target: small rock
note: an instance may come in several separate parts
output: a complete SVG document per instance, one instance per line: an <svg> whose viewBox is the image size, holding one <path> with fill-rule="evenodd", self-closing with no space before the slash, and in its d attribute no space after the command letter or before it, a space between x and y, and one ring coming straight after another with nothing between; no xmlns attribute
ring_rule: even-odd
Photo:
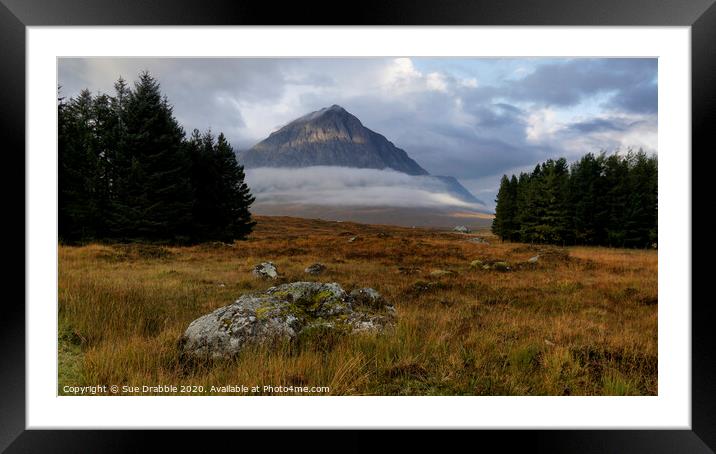
<svg viewBox="0 0 716 454"><path fill-rule="evenodd" d="M482 260L473 260L470 264L470 266L474 268L483 267L484 264Z"/></svg>
<svg viewBox="0 0 716 454"><path fill-rule="evenodd" d="M275 265L271 262L264 262L255 266L252 272L255 276L264 279L277 279L278 275L277 269Z"/></svg>
<svg viewBox="0 0 716 454"><path fill-rule="evenodd" d="M496 262L492 265L492 269L496 271L506 272L511 270L511 268L507 262Z"/></svg>
<svg viewBox="0 0 716 454"><path fill-rule="evenodd" d="M546 345L550 346L554 346L555 344L547 339L544 340Z"/></svg>
<svg viewBox="0 0 716 454"><path fill-rule="evenodd" d="M430 276L435 277L440 277L455 274L453 271L443 270L441 269L437 269L430 272Z"/></svg>
<svg viewBox="0 0 716 454"><path fill-rule="evenodd" d="M316 275L320 274L324 271L326 270L326 266L321 263L316 263L312 265L311 265L304 270L306 274Z"/></svg>
<svg viewBox="0 0 716 454"><path fill-rule="evenodd" d="M417 267L413 266L404 266L406 267L400 266L402 267L398 267L398 272L401 274L415 274L421 271L421 269Z"/></svg>
<svg viewBox="0 0 716 454"><path fill-rule="evenodd" d="M224 283L220 283L219 282L218 287L222 287L222 288L226 286Z"/></svg>
<svg viewBox="0 0 716 454"><path fill-rule="evenodd" d="M356 241L358 239L356 238L358 237L354 236L352 237L347 241L350 243L352 243Z"/></svg>
<svg viewBox="0 0 716 454"><path fill-rule="evenodd" d="M466 226L462 225L458 225L453 228L453 232L454 231L461 233L471 233L471 229Z"/></svg>
<svg viewBox="0 0 716 454"><path fill-rule="evenodd" d="M532 264L536 264L537 263L539 259L539 255L535 255L537 256L534 256L529 259L528 258L528 263Z"/></svg>
<svg viewBox="0 0 716 454"><path fill-rule="evenodd" d="M421 294L430 291L435 287L436 283L432 282L420 281L416 281L411 286L409 291L414 294Z"/></svg>
<svg viewBox="0 0 716 454"><path fill-rule="evenodd" d="M489 245L489 242L483 238L479 237L474 237L469 239L466 241L476 244L482 244Z"/></svg>
<svg viewBox="0 0 716 454"><path fill-rule="evenodd" d="M376 310L384 309L392 313L396 311L393 306L388 304L382 296L375 290L371 288L362 288L360 289L356 289L350 292L349 296L352 300L352 308L355 309L360 307L364 307Z"/></svg>

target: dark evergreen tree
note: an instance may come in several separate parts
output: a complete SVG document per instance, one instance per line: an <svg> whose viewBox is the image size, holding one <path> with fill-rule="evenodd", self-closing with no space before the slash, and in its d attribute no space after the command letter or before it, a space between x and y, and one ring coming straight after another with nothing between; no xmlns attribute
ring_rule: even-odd
<svg viewBox="0 0 716 454"><path fill-rule="evenodd" d="M531 242L561 244L586 244L625 247L646 247L657 242L658 189L657 156L648 156L641 150L637 153L615 154L608 156L603 152L598 155L587 154L569 168L564 158L549 160L537 166L531 174L522 173L518 179L513 175L511 179L503 176L497 198L493 232L503 239Z"/></svg>
<svg viewBox="0 0 716 454"><path fill-rule="evenodd" d="M83 241L96 239L170 241L199 241L212 240L231 241L245 238L253 228L249 207L254 200L244 180L243 168L237 164L233 149L222 133L216 140L210 132L202 135L196 130L187 141L184 132L173 116L172 108L165 97L161 95L157 81L144 71L131 91L122 77L116 82L114 96L100 94L94 97L86 90L70 101L58 96L59 196L59 233L62 241Z"/></svg>
<svg viewBox="0 0 716 454"><path fill-rule="evenodd" d="M102 200L101 176L102 170L101 153L96 134L96 124L94 100L88 90L84 90L68 103L61 102L58 108L58 159L59 163L58 176L59 182L58 204L60 225L59 236L64 241L73 242L85 238L98 238Z"/></svg>
<svg viewBox="0 0 716 454"><path fill-rule="evenodd" d="M251 232L255 224L251 217L249 207L255 201L245 180L244 168L238 164L235 152L222 133L218 137L215 152L219 172L220 192L219 217L217 238L227 241L232 241L236 239L245 239Z"/></svg>
<svg viewBox="0 0 716 454"><path fill-rule="evenodd" d="M172 108L160 92L158 83L148 72L144 72L127 97L123 107L124 154L119 161L123 167L119 169L115 202L115 221L121 238L131 238L180 240L189 238L191 219L191 208L193 197L190 178L190 164L183 141L185 134L173 116Z"/></svg>
<svg viewBox="0 0 716 454"><path fill-rule="evenodd" d="M629 170L628 181L628 190L625 210L626 214L623 222L624 238L624 245L632 247L646 247L657 242L658 202L658 168L656 156L648 157L641 149L639 153L628 155Z"/></svg>
<svg viewBox="0 0 716 454"><path fill-rule="evenodd" d="M505 175L503 175L496 200L496 211L492 226L492 232L503 239L514 241L516 238L518 229L515 218L517 213L517 181L513 174L512 179L510 179Z"/></svg>
<svg viewBox="0 0 716 454"><path fill-rule="evenodd" d="M599 233L599 216L596 211L600 210L598 197L601 186L598 181L601 176L603 156L596 157L589 152L573 165L570 186L571 204L573 208L574 239L577 244L593 244L598 243Z"/></svg>
<svg viewBox="0 0 716 454"><path fill-rule="evenodd" d="M531 174L525 176L524 180L520 177L520 183L521 189L520 194L522 197L518 199L519 213L518 217L520 226L519 232L521 241L533 243L542 241L541 234L540 221L546 207L546 203L542 189L543 184L542 173L542 165L537 165Z"/></svg>
<svg viewBox="0 0 716 454"><path fill-rule="evenodd" d="M568 197L569 175L567 164L565 158L561 158L556 161L550 159L542 165L540 177L540 186L538 194L540 201L541 210L538 216L539 222L536 229L538 233L537 239L541 242L552 243L565 243L569 236L570 225L569 204Z"/></svg>

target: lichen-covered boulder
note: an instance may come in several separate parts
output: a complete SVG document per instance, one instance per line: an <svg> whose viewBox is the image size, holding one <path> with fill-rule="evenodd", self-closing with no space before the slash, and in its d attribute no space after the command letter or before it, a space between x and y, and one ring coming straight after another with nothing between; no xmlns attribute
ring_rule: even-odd
<svg viewBox="0 0 716 454"><path fill-rule="evenodd" d="M271 262L264 262L255 266L252 272L255 276L264 279L277 279L278 273L276 266Z"/></svg>
<svg viewBox="0 0 716 454"><path fill-rule="evenodd" d="M462 225L458 225L453 228L453 231L461 233L471 233L471 229L466 226Z"/></svg>
<svg viewBox="0 0 716 454"><path fill-rule="evenodd" d="M338 333L381 332L395 324L395 311L377 291L369 288L355 290L348 294L337 283L295 282L270 288L263 293L247 294L242 296L232 304L218 309L193 321L188 327L180 340L180 346L183 355L196 358L227 358L239 354L242 349L250 345L275 345L296 340L306 333L331 331Z"/></svg>
<svg viewBox="0 0 716 454"><path fill-rule="evenodd" d="M308 274L315 275L321 274L322 272L326 270L326 266L324 264L320 263L315 263L315 264L309 266L309 267L305 268L304 272Z"/></svg>

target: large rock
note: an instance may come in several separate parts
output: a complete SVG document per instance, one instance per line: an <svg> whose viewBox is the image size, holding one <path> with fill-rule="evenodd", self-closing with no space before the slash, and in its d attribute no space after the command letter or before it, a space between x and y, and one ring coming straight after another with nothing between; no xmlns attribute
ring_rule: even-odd
<svg viewBox="0 0 716 454"><path fill-rule="evenodd" d="M255 266L252 272L255 276L264 279L277 279L278 275L277 269L275 265L271 262L264 262Z"/></svg>
<svg viewBox="0 0 716 454"><path fill-rule="evenodd" d="M462 225L458 225L453 228L453 231L461 233L471 233L471 229L466 226Z"/></svg>
<svg viewBox="0 0 716 454"><path fill-rule="evenodd" d="M304 333L334 331L338 333L381 332L394 324L395 310L374 290L369 288L355 290L348 295L337 283L296 282L269 288L266 292L243 295L232 304L218 309L193 321L187 328L180 341L180 348L185 356L197 358L227 358L239 354L244 347L252 345L276 345L297 340Z"/></svg>

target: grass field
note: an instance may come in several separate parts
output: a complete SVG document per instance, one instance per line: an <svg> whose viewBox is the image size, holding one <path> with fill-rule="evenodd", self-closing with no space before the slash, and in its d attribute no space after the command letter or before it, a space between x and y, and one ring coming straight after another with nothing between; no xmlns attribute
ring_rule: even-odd
<svg viewBox="0 0 716 454"><path fill-rule="evenodd" d="M472 236L443 231L276 217L257 217L258 224L250 239L231 246L217 244L188 247L164 247L148 245L113 245L59 246L59 333L58 338L59 394L65 385L199 385L207 395L212 385L328 386L332 395L657 395L657 251L580 247L559 248L500 242L484 231ZM278 351L250 350L236 359L201 365L187 365L180 360L176 341L193 319L232 302L244 292L263 290L278 283L304 280L340 283L344 288L373 287L395 306L398 326L389 334L350 336ZM277 264L281 279L268 282L252 277L251 270L256 263L269 260ZM469 266L475 260L509 262L513 269L506 273ZM328 267L322 276L310 276L302 272L306 266L319 261ZM466 240L473 236L486 237L491 244L477 244ZM540 252L541 256L535 267L524 262ZM438 276L431 274L434 270L451 271Z"/></svg>

